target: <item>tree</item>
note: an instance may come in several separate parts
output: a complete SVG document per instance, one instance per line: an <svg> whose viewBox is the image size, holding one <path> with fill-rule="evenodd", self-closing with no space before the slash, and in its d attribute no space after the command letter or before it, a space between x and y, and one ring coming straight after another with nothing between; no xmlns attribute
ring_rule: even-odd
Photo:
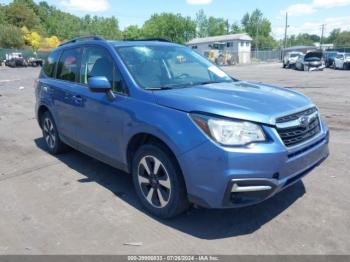
<svg viewBox="0 0 350 262"><path fill-rule="evenodd" d="M145 37L156 38L164 38L173 41L173 42L184 43L188 41L194 37L196 32L196 22L192 21L190 17L184 17L179 14L165 13L160 14L155 14L148 20L144 24L142 29Z"/></svg>
<svg viewBox="0 0 350 262"><path fill-rule="evenodd" d="M335 29L333 29L330 34L326 41L329 43L335 43L335 42L337 38L340 34L341 33L341 29L339 28Z"/></svg>
<svg viewBox="0 0 350 262"><path fill-rule="evenodd" d="M42 38L38 32L32 31L34 32L29 32L29 30L25 27L24 27L21 29L24 36L23 36L25 43L29 46L35 51L37 51L41 45L42 43Z"/></svg>
<svg viewBox="0 0 350 262"><path fill-rule="evenodd" d="M7 23L11 24L20 28L24 26L28 27L30 30L39 24L39 20L33 10L29 8L26 4L18 2L14 2L12 3L6 7L5 11L5 15Z"/></svg>
<svg viewBox="0 0 350 262"><path fill-rule="evenodd" d="M344 32L340 32L335 41L335 45L338 47L349 47L350 45L350 31L342 31Z"/></svg>
<svg viewBox="0 0 350 262"><path fill-rule="evenodd" d="M263 17L263 14L258 8L251 13L252 14L246 13L243 17L241 21L242 26L244 31L250 35L253 39L253 45L252 43L253 48L259 47L259 49L267 48L268 49L273 48L277 46L277 42L272 38L271 33L271 24L269 20Z"/></svg>
<svg viewBox="0 0 350 262"><path fill-rule="evenodd" d="M5 20L5 7L0 4L0 25L4 25L6 21Z"/></svg>
<svg viewBox="0 0 350 262"><path fill-rule="evenodd" d="M208 36L212 36L225 35L227 32L227 23L225 19L221 18L209 17L208 22Z"/></svg>
<svg viewBox="0 0 350 262"><path fill-rule="evenodd" d="M50 49L58 47L61 42L60 41L57 36L53 35L55 36L52 36L45 38L45 43L46 47Z"/></svg>
<svg viewBox="0 0 350 262"><path fill-rule="evenodd" d="M133 39L138 39L142 37L142 30L136 25L130 25L124 29L123 34L123 38L124 40Z"/></svg>
<svg viewBox="0 0 350 262"><path fill-rule="evenodd" d="M0 46L4 48L21 48L24 46L24 42L21 30L18 28L12 25L0 25Z"/></svg>
<svg viewBox="0 0 350 262"><path fill-rule="evenodd" d="M197 37L203 38L208 36L208 19L206 15L205 14L203 9L201 9L196 15L196 23Z"/></svg>
<svg viewBox="0 0 350 262"><path fill-rule="evenodd" d="M232 24L231 27L231 33L234 34L239 33L243 33L244 31L240 25L236 22Z"/></svg>
<svg viewBox="0 0 350 262"><path fill-rule="evenodd" d="M293 35L289 38L289 42L291 46L300 45L312 46L313 45L317 42L320 42L320 38L318 35L312 34L302 33L304 34L298 34L297 36Z"/></svg>

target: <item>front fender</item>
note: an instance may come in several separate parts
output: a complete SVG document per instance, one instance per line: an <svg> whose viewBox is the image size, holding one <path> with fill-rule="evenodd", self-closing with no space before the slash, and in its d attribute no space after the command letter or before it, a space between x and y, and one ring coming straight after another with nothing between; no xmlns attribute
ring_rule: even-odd
<svg viewBox="0 0 350 262"><path fill-rule="evenodd" d="M124 152L127 152L127 147L129 143L134 136L142 133L149 134L156 137L165 143L172 151L176 157L178 157L197 146L205 142L207 139L194 124L188 115L188 113L151 103L143 103L136 100L128 104L135 109L132 118L125 123L123 132L125 137ZM125 153L125 163L127 158Z"/></svg>

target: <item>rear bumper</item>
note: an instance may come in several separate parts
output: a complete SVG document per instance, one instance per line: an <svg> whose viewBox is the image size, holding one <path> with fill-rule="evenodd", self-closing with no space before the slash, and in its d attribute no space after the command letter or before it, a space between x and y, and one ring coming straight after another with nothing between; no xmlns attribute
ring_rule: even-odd
<svg viewBox="0 0 350 262"><path fill-rule="evenodd" d="M271 139L271 142L251 145L247 147L237 148L224 148L209 141L181 156L179 160L185 179L190 201L202 206L210 208L230 208L246 206L255 204L269 198L282 190L295 183L310 172L327 158L329 154L328 144L329 140L329 131L323 122L320 134L308 141L300 145L290 148L286 148L280 139L275 129L270 127L264 127L265 131Z"/></svg>

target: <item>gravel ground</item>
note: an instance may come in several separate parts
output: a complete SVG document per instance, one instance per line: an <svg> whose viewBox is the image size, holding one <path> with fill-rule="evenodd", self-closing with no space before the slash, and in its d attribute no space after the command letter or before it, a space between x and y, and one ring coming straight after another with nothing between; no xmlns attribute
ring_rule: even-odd
<svg viewBox="0 0 350 262"><path fill-rule="evenodd" d="M301 72L283 69L277 64L227 67L223 69L238 78L279 84L302 92L311 97L319 107L331 130L330 157L319 167L298 183L265 202L255 206L232 210L215 210L191 209L188 213L169 221L158 220L146 214L136 198L130 176L75 151L58 157L51 156L46 152L41 133L34 116L34 96L33 81L38 75L38 69L32 68L13 69L0 67L0 240L0 254L210 254L350 254L350 112L350 71Z"/></svg>

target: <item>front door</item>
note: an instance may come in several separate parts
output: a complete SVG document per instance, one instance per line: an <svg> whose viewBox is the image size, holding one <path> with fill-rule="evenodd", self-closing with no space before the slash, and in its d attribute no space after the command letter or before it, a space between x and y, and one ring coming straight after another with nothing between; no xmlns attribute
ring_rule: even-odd
<svg viewBox="0 0 350 262"><path fill-rule="evenodd" d="M125 94L125 86L120 73L117 68L108 50L102 47L96 46L89 46L82 49L82 60L80 69L79 90L82 100L82 105L78 110L79 119L76 124L77 132L77 140L79 149L108 162L120 162L122 158L121 144L121 140L123 136L123 128L124 122L128 115L126 108L129 98ZM111 100L105 93L94 93L90 91L87 85L89 78L96 76L105 76L109 81L117 98Z"/></svg>

